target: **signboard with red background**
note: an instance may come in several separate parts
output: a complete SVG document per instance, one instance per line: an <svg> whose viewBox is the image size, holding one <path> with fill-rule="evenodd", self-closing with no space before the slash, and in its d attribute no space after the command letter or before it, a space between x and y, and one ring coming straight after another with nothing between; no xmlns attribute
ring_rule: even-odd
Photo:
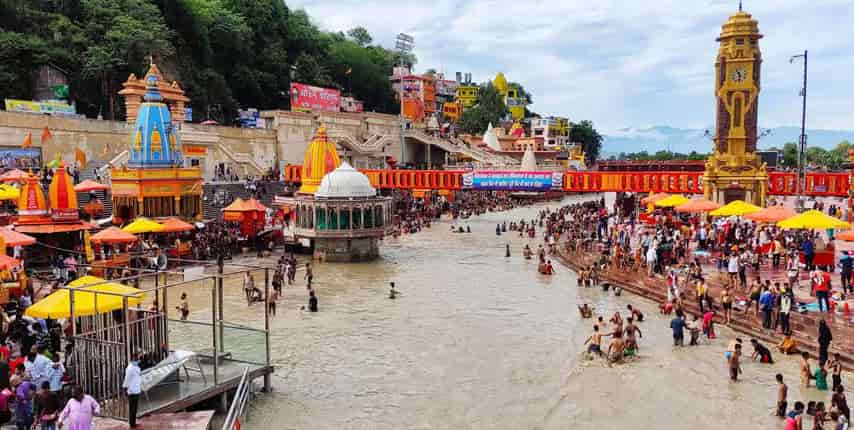
<svg viewBox="0 0 854 430"><path fill-rule="evenodd" d="M292 83L290 92L291 94L291 111L313 112L339 112L341 105L341 98L340 91L333 89L317 87L299 83Z"/></svg>

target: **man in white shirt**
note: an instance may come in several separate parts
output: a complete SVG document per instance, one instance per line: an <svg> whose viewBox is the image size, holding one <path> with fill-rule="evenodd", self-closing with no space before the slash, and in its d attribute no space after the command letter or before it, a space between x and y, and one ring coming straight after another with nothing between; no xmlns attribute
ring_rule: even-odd
<svg viewBox="0 0 854 430"><path fill-rule="evenodd" d="M138 357L134 354L126 369L123 385L127 393L129 405L129 424L130 428L136 428L136 418L138 407L139 396L141 392L141 372L138 361Z"/></svg>

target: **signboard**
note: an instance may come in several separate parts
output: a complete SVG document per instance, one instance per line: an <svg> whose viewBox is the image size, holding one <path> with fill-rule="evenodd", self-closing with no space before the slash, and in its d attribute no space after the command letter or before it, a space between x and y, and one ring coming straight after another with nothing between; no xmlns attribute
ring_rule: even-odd
<svg viewBox="0 0 854 430"><path fill-rule="evenodd" d="M51 218L55 221L75 221L79 219L79 210L76 208L52 208L50 211Z"/></svg>
<svg viewBox="0 0 854 430"><path fill-rule="evenodd" d="M6 111L56 115L76 115L76 110L74 106L60 101L43 101L39 102L13 99L5 99L5 107Z"/></svg>
<svg viewBox="0 0 854 430"><path fill-rule="evenodd" d="M207 156L207 147L199 145L183 145L183 155L186 157L195 157L202 158Z"/></svg>
<svg viewBox="0 0 854 430"><path fill-rule="evenodd" d="M53 98L58 99L64 100L69 98L70 91L69 90L69 85L65 84L59 84L57 85L51 85L50 87Z"/></svg>
<svg viewBox="0 0 854 430"><path fill-rule="evenodd" d="M184 110L184 121L187 122L192 122L192 114L193 112L192 107L185 107Z"/></svg>
<svg viewBox="0 0 854 430"><path fill-rule="evenodd" d="M340 91L334 89L322 88L299 83L292 83L290 92L291 94L291 110L295 111L310 112L314 111L319 112L340 112L341 100Z"/></svg>
<svg viewBox="0 0 854 430"><path fill-rule="evenodd" d="M239 120L241 127L248 128L256 128L257 126L258 120L260 117L258 110L250 108L246 110L239 110Z"/></svg>
<svg viewBox="0 0 854 430"><path fill-rule="evenodd" d="M352 97L341 97L341 110L345 112L363 112L363 104L361 101L357 100Z"/></svg>
<svg viewBox="0 0 854 430"><path fill-rule="evenodd" d="M453 102L447 102L443 104L443 115L450 120L455 121L459 117L460 113L460 104Z"/></svg>
<svg viewBox="0 0 854 430"><path fill-rule="evenodd" d="M463 188L469 188L475 190L520 191L549 191L553 189L562 189L563 183L563 175L559 172L532 172L510 171L476 171L474 172L468 172L463 174Z"/></svg>
<svg viewBox="0 0 854 430"><path fill-rule="evenodd" d="M42 164L42 157L41 148L0 147L0 166L4 169L18 169L26 171L30 169L38 169Z"/></svg>

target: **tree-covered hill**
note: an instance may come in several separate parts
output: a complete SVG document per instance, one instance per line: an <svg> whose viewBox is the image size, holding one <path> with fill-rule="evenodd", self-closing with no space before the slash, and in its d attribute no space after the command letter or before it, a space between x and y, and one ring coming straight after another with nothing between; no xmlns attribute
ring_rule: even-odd
<svg viewBox="0 0 854 430"><path fill-rule="evenodd" d="M338 88L364 102L365 110L396 113L398 108L388 78L394 64L400 61L397 53L373 44L370 34L363 28L352 29L346 34L320 31L303 10L290 10L282 0L0 0L0 98L32 99L32 73L40 65L51 63L68 72L71 82L71 97L77 104L78 112L94 117L101 113L105 119L123 118L123 109L116 93L130 73L144 74L151 55L169 80L178 80L190 98L196 120L212 119L229 124L233 122L237 109L252 107L260 109L283 108L288 105L290 79L304 83ZM414 63L414 57L409 55L405 62Z"/></svg>

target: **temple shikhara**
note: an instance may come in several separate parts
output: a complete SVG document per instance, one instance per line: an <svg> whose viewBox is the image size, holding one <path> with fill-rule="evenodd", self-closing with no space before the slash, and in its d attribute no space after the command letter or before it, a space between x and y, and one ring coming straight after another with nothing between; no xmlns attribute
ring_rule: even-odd
<svg viewBox="0 0 854 430"><path fill-rule="evenodd" d="M126 165L111 169L112 183L112 199L116 221L131 220L138 216L155 217L166 217L177 216L188 219L201 217L202 180L200 167L184 167L178 119L171 116L186 100L181 89L175 84L169 87L171 96L165 99L161 92L162 77L156 66L152 64L144 79L146 85L142 103L136 109L134 126L129 137L129 159ZM129 79L122 94L127 95L138 86L136 79ZM128 106L128 118L131 119L132 110L131 102Z"/></svg>

